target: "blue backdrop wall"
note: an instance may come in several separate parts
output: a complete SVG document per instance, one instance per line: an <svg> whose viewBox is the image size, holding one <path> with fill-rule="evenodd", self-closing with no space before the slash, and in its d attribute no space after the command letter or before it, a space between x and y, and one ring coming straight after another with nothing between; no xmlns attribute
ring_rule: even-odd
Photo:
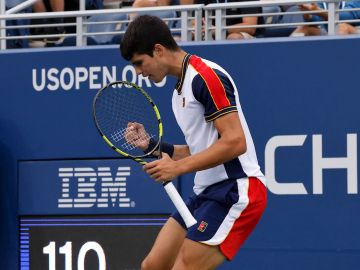
<svg viewBox="0 0 360 270"><path fill-rule="evenodd" d="M358 174L358 135L360 131L360 91L359 86L360 38L335 38L258 40L238 43L187 44L182 47L189 52L219 63L231 74L237 83L242 106L254 139L260 164L269 180L268 208L262 220L232 264L227 263L220 269L360 269L360 232ZM19 258L19 215L126 214L168 214L174 209L160 187L152 183L136 164L118 158L100 139L92 121L92 100L96 92L104 83L115 80L130 80L147 89L156 101L164 119L166 141L182 144L183 138L171 113L171 97L176 79L170 78L156 85L144 78L136 76L133 68L121 59L117 47L81 48L0 52L0 80L0 206L1 216L0 243L0 269L17 269ZM100 171L105 169L111 174L124 173L127 182L123 204L118 203L118 194L102 195L103 184ZM81 169L93 175L92 186L83 192L78 182L64 191L65 177L81 177ZM192 175L187 175L178 180L180 191L185 198L191 193Z"/></svg>

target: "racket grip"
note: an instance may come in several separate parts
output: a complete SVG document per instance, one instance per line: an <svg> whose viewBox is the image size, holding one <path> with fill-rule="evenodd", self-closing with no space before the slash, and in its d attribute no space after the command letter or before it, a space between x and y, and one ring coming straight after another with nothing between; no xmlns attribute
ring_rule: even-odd
<svg viewBox="0 0 360 270"><path fill-rule="evenodd" d="M194 218L183 200L175 187L172 182L167 182L163 184L163 185L168 195L176 208L183 219L185 223L187 228L189 228L197 223L196 219Z"/></svg>

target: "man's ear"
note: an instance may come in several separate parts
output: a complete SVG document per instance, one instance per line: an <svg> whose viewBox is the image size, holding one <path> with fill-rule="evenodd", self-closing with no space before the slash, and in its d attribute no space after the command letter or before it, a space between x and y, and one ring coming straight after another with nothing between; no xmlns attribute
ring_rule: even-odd
<svg viewBox="0 0 360 270"><path fill-rule="evenodd" d="M163 45L159 44L155 44L154 47L154 56L162 56L164 53L165 47Z"/></svg>

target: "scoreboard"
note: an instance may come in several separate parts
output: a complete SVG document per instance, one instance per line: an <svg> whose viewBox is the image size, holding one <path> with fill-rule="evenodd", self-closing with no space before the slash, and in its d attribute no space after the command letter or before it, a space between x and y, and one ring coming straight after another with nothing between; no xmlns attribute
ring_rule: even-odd
<svg viewBox="0 0 360 270"><path fill-rule="evenodd" d="M91 160L20 161L19 166L19 212L20 270L100 270L111 269L122 270L139 269L141 261L149 251L160 229L173 209L173 207L162 186L147 177L140 166L132 161L124 159L95 159Z"/></svg>
<svg viewBox="0 0 360 270"><path fill-rule="evenodd" d="M82 216L48 216L36 217L26 216L20 218L20 269L23 270L77 270L96 270L115 269L119 270L132 269L139 269L141 261L149 251L161 227L165 222L167 218L163 215L151 216L147 215L109 216Z"/></svg>

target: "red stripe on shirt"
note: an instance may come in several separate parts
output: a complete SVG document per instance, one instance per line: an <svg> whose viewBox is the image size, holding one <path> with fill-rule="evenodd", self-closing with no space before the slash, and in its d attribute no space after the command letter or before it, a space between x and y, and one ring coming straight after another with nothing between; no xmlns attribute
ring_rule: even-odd
<svg viewBox="0 0 360 270"><path fill-rule="evenodd" d="M192 55L189 62L195 69L203 79L205 82L212 98L217 109L218 110L222 109L231 105L229 99L227 98L225 89L220 79L212 68L206 65L202 60L202 59L194 55Z"/></svg>

